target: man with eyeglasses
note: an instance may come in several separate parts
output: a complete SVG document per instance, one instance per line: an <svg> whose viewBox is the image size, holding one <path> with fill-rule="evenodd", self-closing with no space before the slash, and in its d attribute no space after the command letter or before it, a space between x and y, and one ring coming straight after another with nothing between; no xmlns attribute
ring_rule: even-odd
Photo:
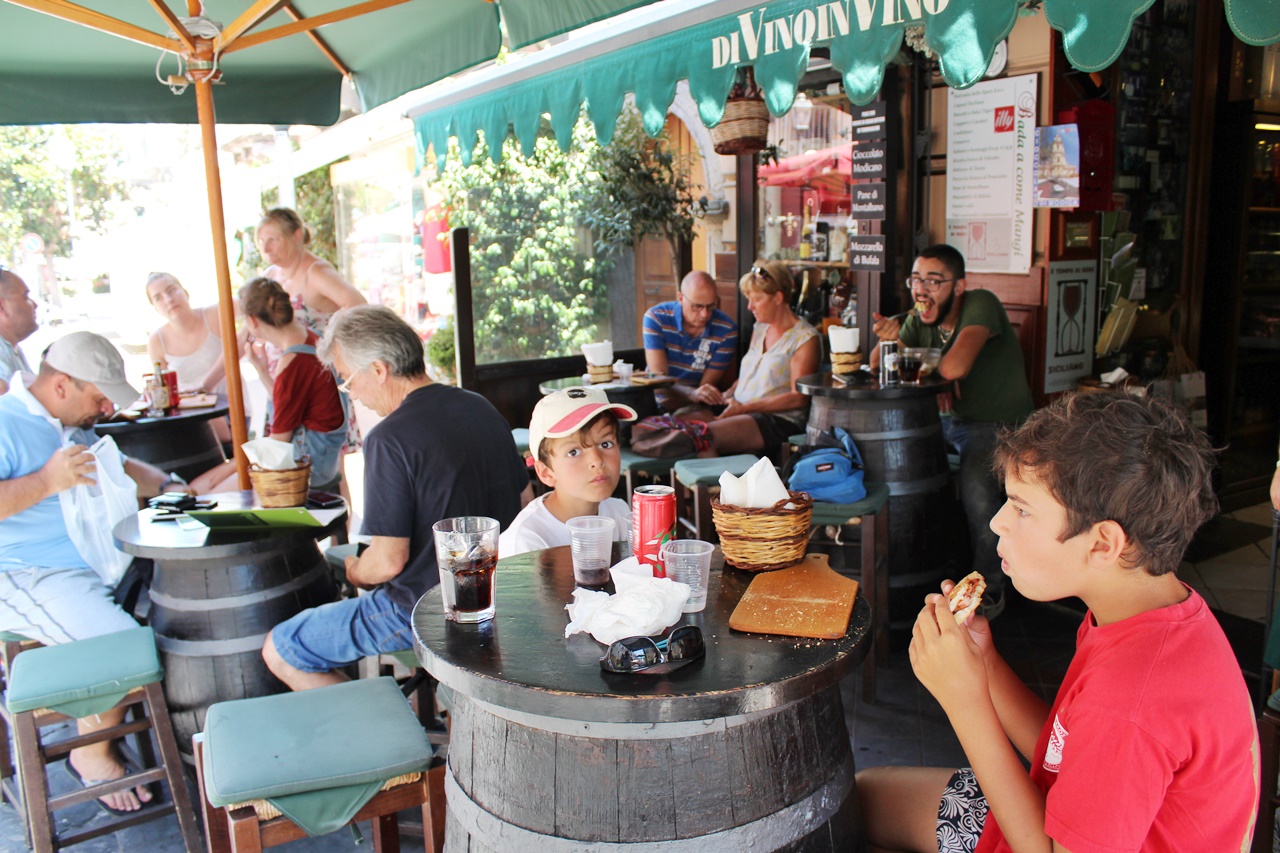
<svg viewBox="0 0 1280 853"><path fill-rule="evenodd" d="M16 371L32 371L18 344L35 332L38 327L35 301L30 298L27 285L20 277L10 270L0 267L0 395L8 390L10 380Z"/></svg>
<svg viewBox="0 0 1280 853"><path fill-rule="evenodd" d="M955 384L951 417L943 418L945 437L960 453L959 486L973 549L973 569L982 573L988 584L982 613L992 619L1004 607L1004 577L996 550L997 538L988 525L1004 501L1004 494L992 471L992 454L999 429L1020 423L1034 408L1018 338L998 297L986 290L966 290L964 256L951 245L937 244L921 251L906 282L916 307L903 323L875 314L874 332L880 340L899 341L903 346L940 348L943 354L936 373ZM878 367L878 348L872 350L872 367Z"/></svg>
<svg viewBox="0 0 1280 853"><path fill-rule="evenodd" d="M677 379L677 383L663 390L658 399L665 409L674 410L692 403L711 405L719 401L719 391L723 389L735 356L737 343L737 325L718 307L719 301L714 279L705 271L692 271L683 279L675 301L661 303L650 308L643 317L643 336L647 370L654 375L667 374Z"/></svg>

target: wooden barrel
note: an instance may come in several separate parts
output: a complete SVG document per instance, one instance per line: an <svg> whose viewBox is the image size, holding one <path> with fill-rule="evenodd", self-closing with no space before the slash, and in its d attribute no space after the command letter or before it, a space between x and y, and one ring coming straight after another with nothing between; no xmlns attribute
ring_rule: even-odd
<svg viewBox="0 0 1280 853"><path fill-rule="evenodd" d="M212 546L174 561L156 557L156 569L150 592L152 624L165 673L164 690L180 748L190 762L192 734L202 731L207 707L214 702L287 692L288 688L270 673L260 653L268 630L305 609L333 601L337 595L332 575L314 540L307 533L231 545Z"/></svg>
<svg viewBox="0 0 1280 853"><path fill-rule="evenodd" d="M890 627L909 626L915 620L925 594L938 591L938 583L963 563L963 511L956 499L935 396L921 395L883 399L865 398L850 400L832 396L813 395L807 429L810 439L833 426L843 427L851 434L863 458L867 480L887 483L889 490Z"/></svg>
<svg viewBox="0 0 1280 853"><path fill-rule="evenodd" d="M663 723L606 723L572 720L513 711L454 692L446 794L446 849L480 851L564 851L619 844L660 853L754 850L863 851L851 752L831 746L850 742L837 683L802 699L759 712L726 718Z"/></svg>

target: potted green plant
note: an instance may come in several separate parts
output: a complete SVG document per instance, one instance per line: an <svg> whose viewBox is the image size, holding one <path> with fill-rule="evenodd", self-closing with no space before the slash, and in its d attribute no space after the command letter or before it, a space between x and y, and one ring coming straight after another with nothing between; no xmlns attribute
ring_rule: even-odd
<svg viewBox="0 0 1280 853"><path fill-rule="evenodd" d="M434 379L451 384L456 383L456 346L453 320L449 319L444 324L440 325L426 341L426 356L429 365L435 369Z"/></svg>

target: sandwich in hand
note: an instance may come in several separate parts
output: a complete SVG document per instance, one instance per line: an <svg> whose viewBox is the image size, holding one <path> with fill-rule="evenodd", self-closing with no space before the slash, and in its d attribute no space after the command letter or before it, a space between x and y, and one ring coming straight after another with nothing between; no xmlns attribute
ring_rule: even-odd
<svg viewBox="0 0 1280 853"><path fill-rule="evenodd" d="M976 570L957 582L949 594L949 610L953 614L958 625L963 625L976 610L981 602L986 586L985 578Z"/></svg>

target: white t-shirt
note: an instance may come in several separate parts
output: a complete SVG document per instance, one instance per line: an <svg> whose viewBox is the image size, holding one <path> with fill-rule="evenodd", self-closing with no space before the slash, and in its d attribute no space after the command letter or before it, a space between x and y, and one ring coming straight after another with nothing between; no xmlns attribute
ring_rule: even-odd
<svg viewBox="0 0 1280 853"><path fill-rule="evenodd" d="M554 516L544 505L547 495L541 495L525 506L499 538L499 558L505 558L530 551L571 544L568 525ZM608 498L598 506L597 515L614 519L616 528L614 541L624 541L628 538L631 521L631 511L626 502L616 498Z"/></svg>

